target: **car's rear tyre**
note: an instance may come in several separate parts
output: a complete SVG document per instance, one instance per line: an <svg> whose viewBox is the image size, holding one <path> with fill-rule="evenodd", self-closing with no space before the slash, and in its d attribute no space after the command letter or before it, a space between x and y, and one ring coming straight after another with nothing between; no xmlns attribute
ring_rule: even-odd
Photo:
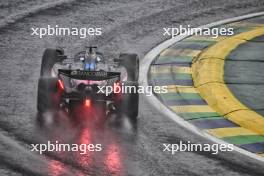
<svg viewBox="0 0 264 176"><path fill-rule="evenodd" d="M60 105L60 96L58 91L57 78L40 78L38 82L38 87L37 106L37 110L41 113L48 111L54 110L58 110Z"/></svg>
<svg viewBox="0 0 264 176"><path fill-rule="evenodd" d="M64 51L60 49L51 49L49 48L45 50L42 58L41 68L40 75L42 77L50 77L52 76L51 73L53 67L56 62L61 62L61 58L63 58L59 56L62 56L64 53Z"/></svg>
<svg viewBox="0 0 264 176"><path fill-rule="evenodd" d="M122 97L122 101L120 107L121 105L121 110L125 115L131 119L131 120L136 121L138 114L139 94L138 96L138 83L136 82L124 82L123 85L125 87L131 87L131 89L132 91L128 93L124 93Z"/></svg>
<svg viewBox="0 0 264 176"><path fill-rule="evenodd" d="M123 86L125 87L130 86L135 87L135 92L131 92L125 93L123 94L122 101L120 104L122 113L126 115L128 117L134 122L136 122L137 121L138 111L139 98L138 91L138 85L139 65L139 58L137 54L120 54L120 64L126 68L127 72L127 81L123 82Z"/></svg>
<svg viewBox="0 0 264 176"><path fill-rule="evenodd" d="M125 67L127 71L128 77L127 81L132 81L136 82L138 81L139 71L139 58L137 54L133 54L124 53L120 54L119 58L120 60L120 64Z"/></svg>

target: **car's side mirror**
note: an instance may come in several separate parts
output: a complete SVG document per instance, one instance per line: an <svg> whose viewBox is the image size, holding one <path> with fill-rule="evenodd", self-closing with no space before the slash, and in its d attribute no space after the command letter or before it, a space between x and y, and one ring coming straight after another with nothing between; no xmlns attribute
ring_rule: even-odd
<svg viewBox="0 0 264 176"><path fill-rule="evenodd" d="M81 56L80 61L84 62L85 58L83 56L82 58Z"/></svg>

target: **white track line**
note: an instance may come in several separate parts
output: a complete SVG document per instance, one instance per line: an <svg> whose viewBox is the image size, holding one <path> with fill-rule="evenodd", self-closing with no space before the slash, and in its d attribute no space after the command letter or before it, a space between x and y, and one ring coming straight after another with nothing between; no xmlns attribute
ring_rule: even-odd
<svg viewBox="0 0 264 176"><path fill-rule="evenodd" d="M180 117L174 112L172 111L162 103L159 100L156 96L146 96L146 98L149 102L151 104L161 113L165 116L166 116L170 118L174 121L181 126L198 135L220 144L227 144L226 142L211 135L199 129L190 123L186 121ZM178 36L170 39L160 44L147 53L143 59L140 64L140 71L139 80L140 84L144 86L148 86L148 71L151 64L157 55L170 46L186 38L191 35L186 35L182 36ZM264 12L257 12L259 13L255 13L227 19L201 26L198 28L209 28L224 24L238 21L246 19L255 17L262 16L264 15ZM234 146L234 150L247 156L260 161L264 162L264 158L255 154L238 147Z"/></svg>

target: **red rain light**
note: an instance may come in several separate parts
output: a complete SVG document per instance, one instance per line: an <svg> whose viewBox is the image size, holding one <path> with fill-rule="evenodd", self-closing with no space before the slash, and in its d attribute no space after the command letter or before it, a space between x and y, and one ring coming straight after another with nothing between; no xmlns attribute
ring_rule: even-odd
<svg viewBox="0 0 264 176"><path fill-rule="evenodd" d="M90 107L91 105L91 100L90 99L86 99L84 104L86 107Z"/></svg>
<svg viewBox="0 0 264 176"><path fill-rule="evenodd" d="M59 88L62 90L64 90L64 85L62 81L62 80L59 79L58 82Z"/></svg>

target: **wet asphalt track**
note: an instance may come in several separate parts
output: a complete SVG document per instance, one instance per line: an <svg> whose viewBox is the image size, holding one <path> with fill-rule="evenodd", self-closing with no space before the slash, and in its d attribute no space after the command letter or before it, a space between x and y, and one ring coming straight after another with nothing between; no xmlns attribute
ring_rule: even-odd
<svg viewBox="0 0 264 176"><path fill-rule="evenodd" d="M200 143L211 143L194 135L160 114L145 101L143 96L140 97L140 110L137 130L131 130L125 122L113 127L108 125L104 128L97 128L88 124L82 117L77 121L72 122L68 117L60 116L54 121L50 120L37 121L36 100L37 80L39 76L41 56L46 47L63 46L67 54L71 56L88 44L96 44L103 50L114 55L120 52L135 52L142 56L153 47L166 39L162 35L162 28L174 25L189 24L196 26L222 19L258 11L264 10L264 3L260 0L231 0L227 1L197 0L182 0L146 1L142 0L132 1L111 0L107 1L100 0L80 1L71 4L62 5L32 14L5 27L0 30L0 98L0 175L50 175L54 176L65 175L194 175L264 175L264 165L234 152L215 155L198 152L183 152L172 155L162 152L162 143L176 143L180 140ZM80 39L76 37L46 37L42 39L30 36L30 27L41 27L49 24L53 25L57 24L72 27L103 27L103 35L96 38ZM69 152L49 153L41 156L29 151L30 143L47 143L47 140L58 140L65 143L103 143L103 152L94 152L84 155ZM18 3L13 0L6 6L1 6L1 16L15 12L20 6L29 7L33 1Z"/></svg>

